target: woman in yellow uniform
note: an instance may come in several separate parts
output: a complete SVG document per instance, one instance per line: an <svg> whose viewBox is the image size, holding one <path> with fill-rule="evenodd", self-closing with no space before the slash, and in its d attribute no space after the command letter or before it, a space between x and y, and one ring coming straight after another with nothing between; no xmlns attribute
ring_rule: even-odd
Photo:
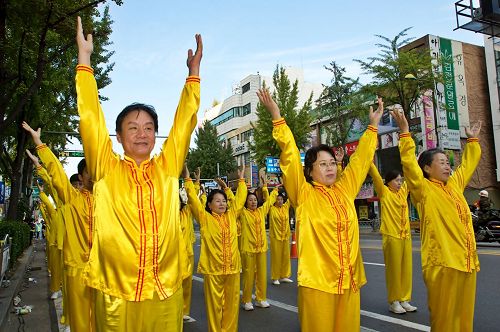
<svg viewBox="0 0 500 332"><path fill-rule="evenodd" d="M302 331L360 331L360 289L366 282L359 243L359 228L354 201L365 179L372 162L377 143L377 127L383 112L383 104L380 98L377 111L370 110L370 124L360 140L356 151L350 158L349 164L343 171L340 179L336 181L337 164L332 149L325 145L315 146L306 152L304 170L301 163L300 154L291 131L282 117L279 109L267 90L259 90L258 95L260 101L271 115L273 122L273 137L281 148L280 165L283 175L284 185L292 205L295 209L299 229L298 302L299 317Z"/></svg>
<svg viewBox="0 0 500 332"><path fill-rule="evenodd" d="M285 195L282 193L278 193L275 204L270 208L269 215L269 231L271 250L271 277L273 285L279 285L280 282L289 283L293 282L290 278L291 274L290 253L290 228L289 217L290 201L285 199Z"/></svg>
<svg viewBox="0 0 500 332"><path fill-rule="evenodd" d="M208 194L206 208L202 205L198 197L198 193L195 189L193 183L189 177L189 172L186 166L184 172L186 190L188 194L188 205L200 226L201 248L198 270L204 277L204 291L208 325L208 331L238 331L240 271L241 263L238 248L236 224L236 220L244 204L247 191L244 175L244 167L238 172L240 178L236 195L231 207L227 209L227 193L231 191L226 186L225 190L213 190Z"/></svg>
<svg viewBox="0 0 500 332"><path fill-rule="evenodd" d="M386 284L389 307L389 311L399 314L416 311L416 307L410 304L412 289L412 245L407 202L409 191L406 183L403 183L403 179L399 170L390 170L385 175L385 185L375 165L372 162L369 173L373 180L375 189L380 200L381 208L381 224L380 231L383 237L383 248L385 267Z"/></svg>
<svg viewBox="0 0 500 332"><path fill-rule="evenodd" d="M243 288L242 301L244 310L249 311L254 309L252 302L252 291L255 282L255 305L262 308L267 308L270 306L267 300L267 256L268 244L265 224L265 220L271 206L275 203L278 192L277 188L269 195L265 182L262 190L265 201L263 205L258 207L257 195L253 192L249 192L246 198L245 207L240 214L241 230L241 253L243 265Z"/></svg>
<svg viewBox="0 0 500 332"><path fill-rule="evenodd" d="M425 150L416 160L414 140L410 136L408 123L402 111L391 112L401 130L399 147L405 178L409 188L412 201L416 206L421 223L422 261L423 277L427 288L431 325L431 331L473 331L473 325L476 284L476 274L480 269L472 223L471 213L463 193L480 160L481 150L478 139L481 123L465 130L468 139L462 156L461 165L452 173L447 155L440 149Z"/></svg>

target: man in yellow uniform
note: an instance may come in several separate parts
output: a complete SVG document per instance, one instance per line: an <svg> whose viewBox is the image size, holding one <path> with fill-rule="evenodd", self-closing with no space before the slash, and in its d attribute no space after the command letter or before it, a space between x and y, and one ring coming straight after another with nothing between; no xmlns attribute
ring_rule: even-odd
<svg viewBox="0 0 500 332"><path fill-rule="evenodd" d="M34 131L27 123L23 122L23 128L31 134L39 157L45 166L52 180L52 185L60 200L66 205L65 224L65 235L63 249L64 271L64 281L67 294L65 306L69 319L69 326L72 331L91 331L95 330L92 306L92 292L90 288L83 284L81 279L84 266L87 262L92 245L93 201L92 192L93 184L87 171L84 158L78 165L78 172L81 177L83 189L78 191L70 183L61 164L52 152L40 139L40 129Z"/></svg>
<svg viewBox="0 0 500 332"><path fill-rule="evenodd" d="M306 152L303 169L298 149L291 131L282 117L279 109L267 90L260 90L258 94L259 100L271 115L273 122L273 137L281 148L280 163L285 188L292 205L296 210L297 224L299 228L298 305L299 317L302 331L360 331L360 289L366 282L361 254L358 223L354 201L365 179L374 155L377 143L377 127L383 112L383 104L380 98L377 111L370 110L370 124L360 140L356 151L350 158L349 164L343 171L340 179L336 181L337 165L333 150L325 145L315 146Z"/></svg>
<svg viewBox="0 0 500 332"><path fill-rule="evenodd" d="M84 276L84 282L96 290L96 323L98 331L178 331L182 329L183 305L182 282L187 260L185 246L180 227L178 179L181 173L188 149L191 135L197 123L196 115L199 105L199 68L202 55L202 41L200 35L196 35L197 47L196 53L189 49L187 61L189 72L174 119L173 126L160 154L151 158L158 126L157 114L151 106L140 104L129 105L118 115L116 123L117 139L124 149L123 159L112 151L112 145L101 108L96 83L90 63L90 57L93 50L92 35L85 39L80 18L78 18L77 36L78 52L78 62L76 78L77 100L80 119L80 131L90 173L95 183L94 190L96 201L93 246Z"/></svg>
<svg viewBox="0 0 500 332"><path fill-rule="evenodd" d="M415 154L415 144L409 132L409 126L403 112L391 112L401 130L399 147L404 174L409 188L412 201L416 206L421 221L422 261L423 278L427 288L431 325L431 331L473 331L473 326L476 283L476 275L480 268L477 252L470 210L463 193L480 160L481 150L478 139L481 123L465 130L468 139L462 157L460 166L451 174L451 169L447 155L441 149L431 149L423 152L417 161Z"/></svg>

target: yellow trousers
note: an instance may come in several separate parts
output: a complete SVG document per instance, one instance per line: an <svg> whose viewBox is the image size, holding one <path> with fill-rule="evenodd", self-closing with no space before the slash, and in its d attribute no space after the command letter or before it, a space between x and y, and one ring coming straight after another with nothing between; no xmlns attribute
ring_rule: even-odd
<svg viewBox="0 0 500 332"><path fill-rule="evenodd" d="M298 297L298 310L300 323L302 332L319 332L323 331L328 332L360 331L360 292L354 292L350 289L344 290L344 294L334 294L328 293L315 289L299 286Z"/></svg>
<svg viewBox="0 0 500 332"><path fill-rule="evenodd" d="M439 266L426 267L423 271L423 276L427 289L429 312L430 310L431 331L439 332L444 331L461 331L459 332L473 331L474 307L475 303L476 283L476 271L474 270L470 273L460 271L450 268Z"/></svg>
<svg viewBox="0 0 500 332"><path fill-rule="evenodd" d="M63 258L61 263L62 277L62 307L63 311L60 320L61 325L65 325L69 326L70 324L69 316L68 316L66 303L70 302L69 301L67 297L66 280L66 272L64 269Z"/></svg>
<svg viewBox="0 0 500 332"><path fill-rule="evenodd" d="M255 282L256 291L255 292L257 302L266 300L267 292L267 252L255 253L244 252L240 254L243 258L243 289L242 302L245 303L251 302L252 290Z"/></svg>
<svg viewBox="0 0 500 332"><path fill-rule="evenodd" d="M59 250L56 245L50 245L48 248L48 256L47 254L48 262L48 266L51 274L50 285L50 291L53 292L60 291L63 277L62 251L63 250Z"/></svg>
<svg viewBox="0 0 500 332"><path fill-rule="evenodd" d="M208 325L208 331L212 332L227 331L232 331L236 332L238 329L239 303L240 287L240 273L225 275L214 275L204 274L204 291Z"/></svg>
<svg viewBox="0 0 500 332"><path fill-rule="evenodd" d="M139 331L143 332L162 331L182 331L183 327L182 311L183 305L183 294L182 289L178 289L171 297L161 301L155 291L153 299L138 302L130 301L108 295L96 290L95 295L96 319L96 330L106 332L122 332L127 331L134 332Z"/></svg>
<svg viewBox="0 0 500 332"><path fill-rule="evenodd" d="M85 285L83 284L81 276L83 271L83 269L65 266L65 277L66 301L63 306L66 310L66 314L69 319L69 325L66 321L66 324L70 326L71 331L77 332L84 331L86 332L91 331L95 331L95 326L93 302L93 290Z"/></svg>
<svg viewBox="0 0 500 332"><path fill-rule="evenodd" d="M385 271L387 294L387 298L389 303L396 301L411 301L412 285L412 244L411 239L399 239L391 236L383 235L383 250L385 266Z"/></svg>
<svg viewBox="0 0 500 332"><path fill-rule="evenodd" d="M283 278L287 278L291 276L290 251L290 245L289 240L280 240L270 237L271 255L271 279L275 280Z"/></svg>
<svg viewBox="0 0 500 332"><path fill-rule="evenodd" d="M182 284L183 290L183 302L184 300L183 309L183 315L189 315L190 313L191 302L192 292L192 278L193 270L190 270L191 274L186 278L184 279ZM189 258L191 266L194 267L194 255L190 255Z"/></svg>

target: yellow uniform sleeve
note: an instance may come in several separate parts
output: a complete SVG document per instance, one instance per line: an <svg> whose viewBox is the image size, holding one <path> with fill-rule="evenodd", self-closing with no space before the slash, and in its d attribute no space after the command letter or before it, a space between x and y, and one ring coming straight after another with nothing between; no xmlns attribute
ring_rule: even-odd
<svg viewBox="0 0 500 332"><path fill-rule="evenodd" d="M231 206L232 209L236 211L236 215L238 216L245 204L247 196L248 190L246 184L245 179L240 179L238 182L238 186L236 194L237 195L232 197L234 197L233 203ZM232 195L232 192L229 188L229 190Z"/></svg>
<svg viewBox="0 0 500 332"><path fill-rule="evenodd" d="M267 186L263 186L262 189L263 200L264 202L268 200L269 196L269 191Z"/></svg>
<svg viewBox="0 0 500 332"><path fill-rule="evenodd" d="M370 167L369 173L372 178L375 189L378 197L382 197L384 195L384 191L385 187L383 180L375 165L372 163Z"/></svg>
<svg viewBox="0 0 500 332"><path fill-rule="evenodd" d="M47 212L47 215L52 219L54 215L55 217L56 211L52 203L49 199L47 195L43 192L41 192L39 197L45 208Z"/></svg>
<svg viewBox="0 0 500 332"><path fill-rule="evenodd" d="M268 213L271 206L273 206L276 201L276 199L278 195L278 189L275 188L271 193L271 195L268 195L269 197L259 209L261 212L264 219ZM263 187L263 193L265 188L265 191L267 191L267 187L265 187Z"/></svg>
<svg viewBox="0 0 500 332"><path fill-rule="evenodd" d="M465 147L462 157L460 166L456 169L452 175L451 174L450 180L456 182L457 186L463 191L467 185L470 180L479 162L481 155L481 150L478 138L469 138Z"/></svg>
<svg viewBox="0 0 500 332"><path fill-rule="evenodd" d="M405 176L405 183L407 183L408 189L411 193L413 198L417 201L420 201L423 197L425 193L424 186L424 176L422 171L417 161L415 154L415 144L409 133L400 134L399 149L400 151L401 161L403 168L403 172Z"/></svg>
<svg viewBox="0 0 500 332"><path fill-rule="evenodd" d="M188 205L195 219L202 225L205 220L205 215L206 211L200 200L197 195L192 179L186 179L185 184L186 191L188 196Z"/></svg>
<svg viewBox="0 0 500 332"><path fill-rule="evenodd" d="M53 197L54 201L56 205L59 200L57 193L54 189L52 183L52 179L45 168L41 166L37 167L37 173L46 185L46 188L49 194Z"/></svg>
<svg viewBox="0 0 500 332"><path fill-rule="evenodd" d="M231 207L235 199L235 197L232 191L229 187L226 187L224 191L226 193L227 199L227 204L228 208Z"/></svg>

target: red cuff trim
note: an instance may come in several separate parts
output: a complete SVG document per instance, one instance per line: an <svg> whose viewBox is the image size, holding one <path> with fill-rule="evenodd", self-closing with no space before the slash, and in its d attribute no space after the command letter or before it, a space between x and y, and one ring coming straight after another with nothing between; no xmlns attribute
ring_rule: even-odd
<svg viewBox="0 0 500 332"><path fill-rule="evenodd" d="M472 138L468 138L467 141L468 143L475 142L479 142L479 138L473 137Z"/></svg>
<svg viewBox="0 0 500 332"><path fill-rule="evenodd" d="M245 182L247 181L243 178L241 178L240 177L239 182Z"/></svg>
<svg viewBox="0 0 500 332"><path fill-rule="evenodd" d="M281 125L286 124L286 122L284 118L279 118L281 119L275 120L272 121L273 125L273 127L277 127Z"/></svg>
<svg viewBox="0 0 500 332"><path fill-rule="evenodd" d="M371 125L368 125L367 130L369 130L376 133L378 132L378 128L375 127Z"/></svg>
<svg viewBox="0 0 500 332"><path fill-rule="evenodd" d="M93 69L89 66L85 65L77 65L76 70L79 71L84 71L88 72L92 74L94 74L94 73Z"/></svg>
<svg viewBox="0 0 500 332"><path fill-rule="evenodd" d="M37 172L38 171L42 169L43 167L40 165L36 167Z"/></svg>
<svg viewBox="0 0 500 332"><path fill-rule="evenodd" d="M47 145L46 144L42 144L40 145L39 145L35 148L37 151L47 147Z"/></svg>
<svg viewBox="0 0 500 332"><path fill-rule="evenodd" d="M200 83L200 77L196 76L188 76L186 79L186 83L192 83L190 82Z"/></svg>
<svg viewBox="0 0 500 332"><path fill-rule="evenodd" d="M189 178L185 178L183 179L187 182L192 182L192 179L188 177Z"/></svg>
<svg viewBox="0 0 500 332"><path fill-rule="evenodd" d="M407 132L408 133L400 133L399 136L401 138L407 137L411 137L411 133Z"/></svg>

